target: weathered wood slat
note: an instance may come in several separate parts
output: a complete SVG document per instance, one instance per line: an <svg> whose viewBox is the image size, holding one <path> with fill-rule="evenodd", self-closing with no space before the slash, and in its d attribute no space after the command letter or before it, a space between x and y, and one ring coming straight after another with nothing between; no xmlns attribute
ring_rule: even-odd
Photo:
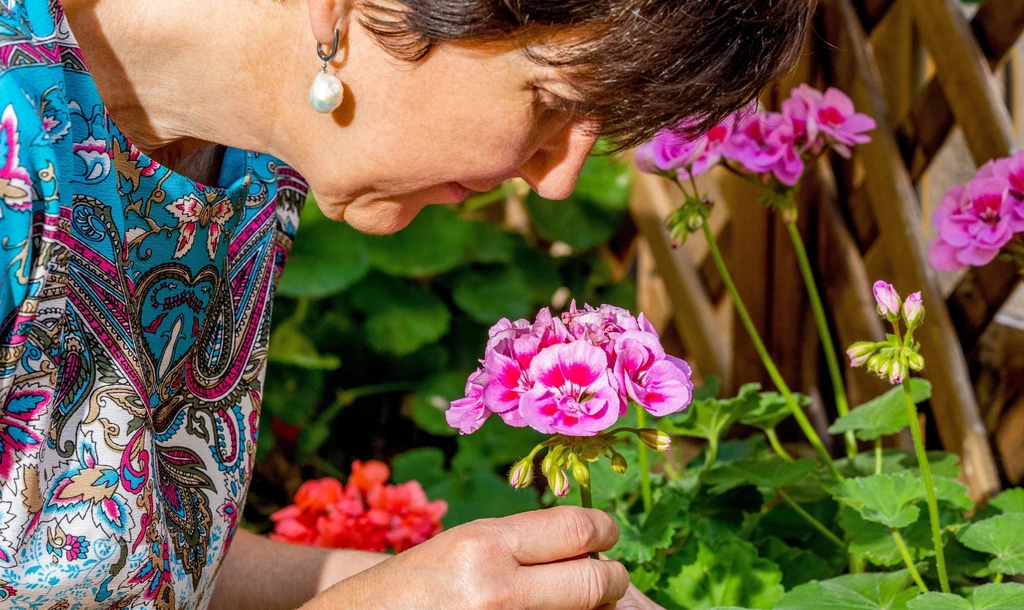
<svg viewBox="0 0 1024 610"><path fill-rule="evenodd" d="M930 304L928 322L917 332L928 367L927 375L934 385L932 408L934 417L943 423L939 428L944 446L962 456L966 480L974 497L979 498L992 494L1000 488L1000 481L986 433L979 414L964 356L934 275L927 263L925 239L921 231L920 207L909 175L901 160L887 112L876 65L864 33L850 0L836 0L841 35L847 38L841 48L856 71L837 75L854 81L841 83L861 111L871 114L879 124L871 142L858 148L858 153L864 163L866 176L865 187L879 223L882 245L895 270L895 284L904 292L921 289L925 304Z"/></svg>
<svg viewBox="0 0 1024 610"><path fill-rule="evenodd" d="M953 0L911 0L918 32L936 65L936 76L957 122L962 128L973 157L979 165L987 160L1007 156L1010 152L1013 139L1012 123L989 66L961 10Z"/></svg>
<svg viewBox="0 0 1024 610"><path fill-rule="evenodd" d="M954 115L937 78L933 78L917 97L906 120L897 128L897 139L901 142L911 177L915 182L919 180L945 141L955 123ZM971 28L990 68L994 69L1001 63L1024 31L1024 3L1019 0L987 0L981 6L971 23Z"/></svg>

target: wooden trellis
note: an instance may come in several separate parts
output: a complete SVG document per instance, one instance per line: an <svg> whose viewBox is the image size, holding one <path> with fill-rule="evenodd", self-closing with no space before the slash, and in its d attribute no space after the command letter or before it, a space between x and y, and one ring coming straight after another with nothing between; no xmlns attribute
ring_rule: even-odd
<svg viewBox="0 0 1024 610"><path fill-rule="evenodd" d="M1021 279L1012 265L1000 262L952 278L938 275L927 265L927 228L931 211L921 205L922 181L953 129L960 128L975 165L1010 154L1014 144L1014 123L995 75L1024 31L1024 0L985 0L970 20L956 0L827 0L820 5L801 65L778 89L784 96L797 81L841 88L879 124L871 143L858 148L853 162L822 161L800 192L801 227L816 256L838 346L860 339L880 339L885 331L874 312L869 280L882 277L892 280L902 293L921 289L930 315L918 335L934 389L930 410L943 445L962 456L965 476L975 498L988 495L1001 488L1001 476L970 375L977 345ZM725 245L745 301L785 374L796 387L817 389L821 376L817 361L817 340L791 248L779 223L756 204L760 193L727 175L714 175L706 184L721 203L712 224ZM680 250L671 247L661 221L680 199L669 184L658 177L639 177L631 213L646 244L640 253L653 261L675 312L672 318L689 355L702 373L718 375L726 384L765 380L752 348L735 321L700 239L692 239ZM846 374L853 405L885 389L861 372ZM657 298L644 290L641 272L641 300Z"/></svg>

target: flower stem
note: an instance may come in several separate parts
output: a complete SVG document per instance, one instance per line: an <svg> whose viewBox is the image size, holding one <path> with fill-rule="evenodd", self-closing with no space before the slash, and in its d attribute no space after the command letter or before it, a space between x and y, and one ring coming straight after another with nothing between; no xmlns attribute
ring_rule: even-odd
<svg viewBox="0 0 1024 610"><path fill-rule="evenodd" d="M995 584L999 584L1003 582L1003 577L1004 577L1003 573L1000 572L995 574L992 579L991 582Z"/></svg>
<svg viewBox="0 0 1024 610"><path fill-rule="evenodd" d="M910 556L904 541L898 530L894 529L891 532L893 538L897 545L903 559L908 568L913 579L922 593L928 593L928 589L921 577L915 565Z"/></svg>
<svg viewBox="0 0 1024 610"><path fill-rule="evenodd" d="M782 489L778 489L777 492L780 498L785 502L796 512L828 539L839 547L845 550L846 546L844 542L834 533L797 503Z"/></svg>
<svg viewBox="0 0 1024 610"><path fill-rule="evenodd" d="M592 493L589 482L587 485L580 484L580 490L581 506L584 508L593 508ZM589 463L587 460L580 460L580 461L589 476ZM589 555L591 559L600 559L598 552L591 552ZM591 480L588 475L587 480Z"/></svg>
<svg viewBox="0 0 1024 610"><path fill-rule="evenodd" d="M709 250L723 281L732 297L735 308L763 363L770 377L785 400L791 412L810 443L816 450L834 477L840 481L844 479L812 425L792 394L769 354L741 298L733 280L728 271L709 224L705 222L701 228L709 246Z"/></svg>
<svg viewBox="0 0 1024 610"><path fill-rule="evenodd" d="M932 533L933 543L935 547L937 569L941 588L943 593L950 593L950 587L946 567L937 501L930 465L928 461L918 421L918 415L908 376L901 384L906 406L908 419L921 473L924 481Z"/></svg>
<svg viewBox="0 0 1024 610"><path fill-rule="evenodd" d="M792 462L793 458L785 449L781 444L774 428L765 429L765 433L772 448L778 455L787 461Z"/></svg>
<svg viewBox="0 0 1024 610"><path fill-rule="evenodd" d="M849 405L842 374L818 287L800 232L795 222L784 222L794 247L825 356L827 366L833 387L837 411L841 417L849 412ZM857 452L857 445L853 431L846 431L845 436L846 454L852 458Z"/></svg>
<svg viewBox="0 0 1024 610"><path fill-rule="evenodd" d="M875 474L882 474L883 458L883 451L882 440L880 436L879 438L875 439L874 454L875 452Z"/></svg>
<svg viewBox="0 0 1024 610"><path fill-rule="evenodd" d="M640 470L642 501L645 514L649 514L652 507L652 495L648 456L648 448L646 444L642 442L638 442L638 461ZM637 427L641 429L646 428L646 413L644 409L636 404Z"/></svg>

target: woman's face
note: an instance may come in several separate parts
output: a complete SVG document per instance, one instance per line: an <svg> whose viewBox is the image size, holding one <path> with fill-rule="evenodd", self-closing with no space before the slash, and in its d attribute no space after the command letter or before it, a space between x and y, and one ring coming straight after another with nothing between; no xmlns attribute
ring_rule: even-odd
<svg viewBox="0 0 1024 610"><path fill-rule="evenodd" d="M596 141L587 126L555 109L559 97L571 97L571 88L555 68L539 66L510 46L471 46L440 44L423 63L412 64L395 59L376 44L354 21L348 35L347 56L334 69L345 84L345 103L331 115L319 115L307 106L303 113L307 136L284 143L294 148L284 154L309 181L318 204L326 215L368 233L390 233L405 227L426 204L457 204L475 191L488 191L505 179L521 176L546 199L565 199L574 188L581 166Z"/></svg>

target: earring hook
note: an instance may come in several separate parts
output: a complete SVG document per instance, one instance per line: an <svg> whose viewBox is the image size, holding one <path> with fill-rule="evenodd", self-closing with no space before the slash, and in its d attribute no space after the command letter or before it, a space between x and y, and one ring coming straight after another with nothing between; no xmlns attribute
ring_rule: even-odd
<svg viewBox="0 0 1024 610"><path fill-rule="evenodd" d="M325 54L322 49L322 45L318 43L317 46L317 51L318 55L325 63L329 62L334 58L338 51L340 39L340 33L337 27L334 31L333 43L329 53Z"/></svg>

